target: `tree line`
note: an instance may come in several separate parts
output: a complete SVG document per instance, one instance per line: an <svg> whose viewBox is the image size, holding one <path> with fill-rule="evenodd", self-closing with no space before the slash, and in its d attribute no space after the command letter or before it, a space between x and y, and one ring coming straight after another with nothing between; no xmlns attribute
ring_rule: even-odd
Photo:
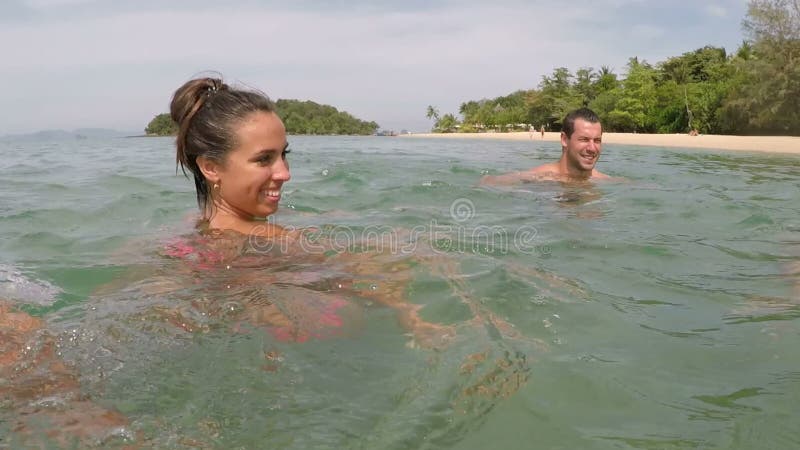
<svg viewBox="0 0 800 450"><path fill-rule="evenodd" d="M460 121L453 113L441 115L435 106L428 106L427 117L434 120L434 132L472 132L490 129L502 131L533 127L557 131L561 129L561 120L571 110L586 106L598 113L606 131L661 133L685 133L693 130L708 134L767 134L800 135L800 0L751 0L742 25L746 38L736 52L729 55L724 48L709 46L684 53L653 65L636 57L629 58L623 78L605 66L600 68L582 67L573 72L564 67L555 68L551 74L543 76L536 89L521 90L494 99L470 100L459 105Z"/></svg>
<svg viewBox="0 0 800 450"><path fill-rule="evenodd" d="M320 104L310 101L288 100L281 99L276 102L276 111L283 121L288 134L329 135L372 135L378 130L379 126L375 121L364 121L356 118L347 112L339 111L332 106Z"/></svg>
<svg viewBox="0 0 800 450"><path fill-rule="evenodd" d="M333 106L319 104L311 101L280 99L275 102L276 111L284 123L287 134L332 135L372 135L378 130L379 126L375 121L363 121L344 111L339 111ZM177 133L177 126L168 113L156 115L145 128L146 135L162 136L173 135Z"/></svg>

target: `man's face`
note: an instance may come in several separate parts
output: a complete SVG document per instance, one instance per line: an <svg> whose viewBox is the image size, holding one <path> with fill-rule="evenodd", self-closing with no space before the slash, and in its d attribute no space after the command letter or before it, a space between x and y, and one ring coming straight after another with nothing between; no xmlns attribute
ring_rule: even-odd
<svg viewBox="0 0 800 450"><path fill-rule="evenodd" d="M600 123L593 123L579 118L574 121L574 132L568 139L565 133L561 133L562 150L565 154L570 169L577 171L592 171L601 153L602 141L602 128Z"/></svg>

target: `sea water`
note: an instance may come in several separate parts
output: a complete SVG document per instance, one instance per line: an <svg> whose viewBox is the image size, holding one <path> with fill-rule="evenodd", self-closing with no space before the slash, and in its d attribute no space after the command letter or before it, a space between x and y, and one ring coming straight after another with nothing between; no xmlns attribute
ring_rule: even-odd
<svg viewBox="0 0 800 450"><path fill-rule="evenodd" d="M193 284L165 290L153 289L181 268L160 251L170 239L191 234L197 210L192 183L176 172L171 138L126 138L102 140L0 142L0 297L45 321L62 342L60 357L79 374L83 393L95 402L124 414L131 421L126 438L103 446L137 442L159 448L434 448L651 449L678 448L800 448L796 427L800 411L800 158L784 155L606 145L597 169L616 177L616 181L570 185L548 182L489 188L478 185L482 175L523 169L559 158L560 148L551 142L373 137L289 137L292 180L284 186L280 212L271 220L286 227L323 232L336 253L365 260L355 277L375 281L376 296L392 278L393 264L405 264L402 300L417 306L423 320L451 327L453 335L436 346L418 345L393 308L364 296L341 293L359 316L342 334L299 341L281 340L258 326L218 318L210 325L198 328L165 325L159 315L130 326L132 314L158 307L192 313L191 303L210 294L217 267ZM277 261L266 251L255 264L236 270L249 281L217 295L237 306L248 296L281 297L286 306L311 302L337 288L293 281L292 274L328 280L345 267L319 260ZM0 409L0 448L18 442L10 426L14 410Z"/></svg>

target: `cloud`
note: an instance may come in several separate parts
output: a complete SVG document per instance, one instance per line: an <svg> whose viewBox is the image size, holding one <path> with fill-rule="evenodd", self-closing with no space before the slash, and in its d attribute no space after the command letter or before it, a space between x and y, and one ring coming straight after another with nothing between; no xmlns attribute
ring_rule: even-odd
<svg viewBox="0 0 800 450"><path fill-rule="evenodd" d="M424 59L436 52L438 58L457 59L463 50L456 41L466 38L465 44L470 44L468 33L477 36L486 27L478 25L469 29L453 19L417 14L395 14L378 17L369 16L331 17L289 12L218 12L164 12L127 14L102 19L88 18L68 21L44 22L22 26L10 26L0 30L0 38L7 42L26 42L25 46L11 47L6 55L5 67L59 68L92 63L110 64L131 63L160 63L170 61L206 61L220 63L261 61L266 64L306 63L313 59L314 63L338 65L380 60L399 63L403 61ZM400 50L405 52L404 60L393 58ZM503 30L492 27L491 31L506 34Z"/></svg>
<svg viewBox="0 0 800 450"><path fill-rule="evenodd" d="M167 97L175 86L202 69L217 69L260 87L275 97L309 98L330 103L370 119L388 117L390 121L417 115L411 110L424 108L426 102L436 102L452 109L472 95L500 95L518 88L534 87L538 81L537 69L529 63L536 60L544 68L547 56L572 47L569 42L558 42L556 29L546 25L530 28L531 21L514 10L496 7L436 14L415 12L371 13L332 16L295 12L246 11L150 12L61 20L44 20L31 24L18 24L0 29L0 39L6 42L23 42L27 45L10 48L1 68L24 86L36 78L54 101L79 86L87 92L97 92L110 85L118 86L116 98L130 100L118 80L132 77L118 75L122 71L137 71L144 75L140 83L128 86L135 98L144 98ZM149 85L160 70L165 75L158 85ZM409 105L409 98L416 98L420 106ZM71 84L57 74L70 74ZM74 119L67 106L61 112ZM37 118L51 117L37 112ZM495 20L482 20L493 15ZM48 111L56 111L53 103Z"/></svg>
<svg viewBox="0 0 800 450"><path fill-rule="evenodd" d="M55 7L73 6L83 4L89 4L93 2L93 0L26 0L25 2L29 7L40 10Z"/></svg>
<svg viewBox="0 0 800 450"><path fill-rule="evenodd" d="M721 6L714 4L709 4L705 6L705 11L709 16L717 18L723 18L727 16L727 10Z"/></svg>
<svg viewBox="0 0 800 450"><path fill-rule="evenodd" d="M27 20L35 16L35 11L19 1L11 0L5 0L0 3L0 23Z"/></svg>
<svg viewBox="0 0 800 450"><path fill-rule="evenodd" d="M653 40L657 38L661 38L665 34L665 30L659 27L651 25L642 24L632 26L631 32L632 38L637 39Z"/></svg>
<svg viewBox="0 0 800 450"><path fill-rule="evenodd" d="M443 112L456 112L461 101L505 95L515 90L533 88L556 67L570 68L610 66L620 71L632 55L652 62L709 44L720 45L721 27L731 27L734 44L740 40L738 26L684 14L689 3L678 7L640 0L575 0L569 9L553 3L533 4L519 0L489 4L475 0L397 1L342 1L300 0L293 2L242 0L228 2L193 0L118 2L110 0L31 0L27 3L3 3L4 12L13 5L20 19L6 20L0 28L0 41L21 45L7 45L0 60L0 78L16 89L0 91L0 104L16 113L0 124L0 134L34 129L57 127L106 126L139 129L155 114L164 111L174 88L202 70L218 70L232 80L240 80L265 91L274 98L296 98L328 103L359 116L396 129L429 125L423 114L427 104L436 105ZM659 26L642 23L642 17L659 17Z"/></svg>

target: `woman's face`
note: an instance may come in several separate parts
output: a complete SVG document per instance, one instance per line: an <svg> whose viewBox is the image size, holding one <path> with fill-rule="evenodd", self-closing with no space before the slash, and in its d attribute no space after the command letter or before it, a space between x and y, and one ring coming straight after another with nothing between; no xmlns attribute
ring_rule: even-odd
<svg viewBox="0 0 800 450"><path fill-rule="evenodd" d="M228 213L246 219L269 216L277 211L283 183L291 179L286 155L287 143L284 125L276 113L266 112L255 112L246 117L236 128L237 146L228 153L224 164L217 166L216 171L218 188L212 188L216 206L219 213Z"/></svg>

